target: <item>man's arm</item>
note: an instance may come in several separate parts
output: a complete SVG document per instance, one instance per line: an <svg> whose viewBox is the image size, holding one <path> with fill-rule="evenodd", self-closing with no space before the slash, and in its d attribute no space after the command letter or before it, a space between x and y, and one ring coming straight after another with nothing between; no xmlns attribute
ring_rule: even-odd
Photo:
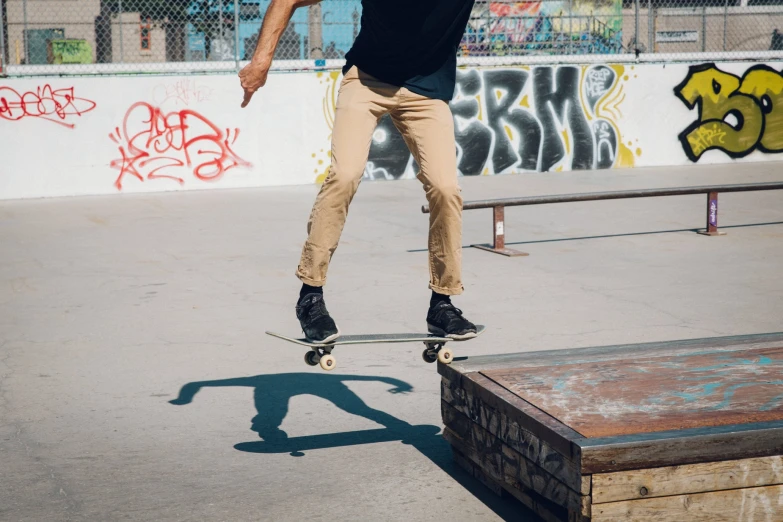
<svg viewBox="0 0 783 522"><path fill-rule="evenodd" d="M254 93L266 83L268 72L271 66L274 54L280 38L287 26L295 10L302 7L318 3L322 0L272 0L264 18L254 53L250 63L239 72L240 81L244 91L244 97L241 107L246 107Z"/></svg>
<svg viewBox="0 0 783 522"><path fill-rule="evenodd" d="M190 404L197 393L204 387L220 387L237 386L256 387L260 386L260 379L257 377L244 377L238 378L208 381L193 382L185 384L181 389L177 398L168 402L171 404L180 405Z"/></svg>
<svg viewBox="0 0 783 522"><path fill-rule="evenodd" d="M342 381L376 381L385 383L395 387L388 391L391 393L409 393L414 388L408 383L391 377L375 376L349 375L344 375L340 377Z"/></svg>

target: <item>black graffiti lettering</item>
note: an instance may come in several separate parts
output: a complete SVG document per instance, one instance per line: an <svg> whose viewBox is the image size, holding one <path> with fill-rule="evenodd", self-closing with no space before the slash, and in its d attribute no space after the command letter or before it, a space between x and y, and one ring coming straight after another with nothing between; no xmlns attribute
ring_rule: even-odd
<svg viewBox="0 0 783 522"><path fill-rule="evenodd" d="M518 152L520 159L515 167L525 170L537 170L542 138L542 130L541 125L537 119L533 115L526 111L515 109L507 118L508 123L517 130L520 136Z"/></svg>
<svg viewBox="0 0 783 522"><path fill-rule="evenodd" d="M513 104L519 100L519 96L524 88L529 76L526 71L513 69L508 70L490 71L484 72L484 92L488 124L494 134L494 149L492 155L493 166L496 173L502 172L518 163L519 159L505 128Z"/></svg>
<svg viewBox="0 0 783 522"><path fill-rule="evenodd" d="M604 120L596 120L593 125L593 131L596 141L596 167L600 169L610 168L614 164L616 157L616 152L618 148L618 139L617 134L613 126L608 122Z"/></svg>
<svg viewBox="0 0 783 522"><path fill-rule="evenodd" d="M610 91L616 80L617 75L614 70L606 66L601 65L592 67L587 70L584 80L584 94L587 105L592 114L595 114L595 110L598 102L606 93Z"/></svg>
<svg viewBox="0 0 783 522"><path fill-rule="evenodd" d="M488 118L490 122L497 122L493 128L495 135L495 147L502 147L504 151L513 150L513 145L511 139L505 131L506 126L518 136L518 146L514 154L516 162L511 165L494 164L495 173L500 172L511 166L518 169L531 170L537 170L542 137L541 125L535 117L530 112L520 109L518 103L520 94L524 92L529 75L526 71L509 70L485 73L485 81L488 89L494 92L486 92L487 100L497 100L497 92L505 93L503 99L504 103L493 111L488 108ZM511 72L522 74L507 74Z"/></svg>
<svg viewBox="0 0 783 522"><path fill-rule="evenodd" d="M455 119L455 136L459 152L458 159L458 169L462 175L480 175L485 167L491 151L492 137L492 132L478 120L481 108L478 100L474 98L464 98L451 102L451 109ZM459 71L457 87L460 96L475 96L481 92L481 77L478 71L472 70L465 72ZM465 126L464 121L470 122Z"/></svg>
<svg viewBox="0 0 783 522"><path fill-rule="evenodd" d="M581 67L569 66L559 67L543 66L533 68L532 72L519 68L480 71L476 69L457 70L456 96L450 105L453 114L458 168L460 175L496 174L512 170L533 170L548 171L558 164L575 169L611 168L617 160L620 140L616 127L606 119L595 117L596 108L603 97L617 86L618 73L606 66ZM381 119L374 135L365 176L372 178L402 178L412 164L414 173L418 170L403 139L389 117ZM778 102L770 96L772 105L776 107Z"/></svg>
<svg viewBox="0 0 783 522"><path fill-rule="evenodd" d="M368 165L364 176L373 179L399 179L404 175L411 158L406 143L389 115L385 115L379 122L374 132L368 160Z"/></svg>
<svg viewBox="0 0 783 522"><path fill-rule="evenodd" d="M579 92L579 68L568 66L555 69L543 67L534 70L534 93L536 101L536 114L544 130L541 156L541 170L546 172L566 156L565 145L561 139L559 130L567 125L573 138L572 169L589 169L593 167L594 150L593 137L588 123L580 103Z"/></svg>
<svg viewBox="0 0 783 522"><path fill-rule="evenodd" d="M492 132L477 120L480 109L478 101L474 99L455 101L450 106L455 117L455 136L459 152L458 161L458 170L464 175L480 175L485 167L491 152L492 138ZM470 121L464 128L460 129L461 119Z"/></svg>
<svg viewBox="0 0 783 522"><path fill-rule="evenodd" d="M475 96L481 93L482 87L482 76L478 70L473 69L466 71L458 70L457 75L457 85L456 89L464 96Z"/></svg>

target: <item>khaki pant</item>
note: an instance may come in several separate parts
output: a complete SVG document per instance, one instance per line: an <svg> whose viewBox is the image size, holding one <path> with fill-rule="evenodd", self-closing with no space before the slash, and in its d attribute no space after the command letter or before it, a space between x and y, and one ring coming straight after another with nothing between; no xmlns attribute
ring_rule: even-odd
<svg viewBox="0 0 783 522"><path fill-rule="evenodd" d="M462 200L457 179L456 152L453 118L447 102L428 98L399 87L383 83L353 67L345 75L339 88L332 140L331 167L314 204L308 223L308 237L304 245L296 276L310 286L324 286L330 260L337 247L345 222L350 204L360 183L367 162L373 134L380 118L388 112L420 168L417 178L422 182L430 207L428 248L431 290L447 295L462 294L461 267L461 228Z"/></svg>

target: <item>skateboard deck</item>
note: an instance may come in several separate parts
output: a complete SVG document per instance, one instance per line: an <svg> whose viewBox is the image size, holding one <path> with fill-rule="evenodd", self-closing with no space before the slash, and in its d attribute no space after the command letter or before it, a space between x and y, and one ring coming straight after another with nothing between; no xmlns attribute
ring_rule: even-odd
<svg viewBox="0 0 783 522"><path fill-rule="evenodd" d="M293 337L273 332L267 330L266 334L312 349L305 354L305 362L309 365L314 366L318 364L325 370L332 370L335 366L335 360L331 353L334 347L340 345L393 343L410 342L423 342L426 347L422 356L426 362L434 362L438 360L445 364L449 364L453 358L453 354L450 349L445 348L445 344L450 341L463 342L476 338L462 339L455 339L433 335L428 333L407 333L373 334L344 335L329 343L317 343L304 338ZM476 337L485 331L485 325L477 325Z"/></svg>

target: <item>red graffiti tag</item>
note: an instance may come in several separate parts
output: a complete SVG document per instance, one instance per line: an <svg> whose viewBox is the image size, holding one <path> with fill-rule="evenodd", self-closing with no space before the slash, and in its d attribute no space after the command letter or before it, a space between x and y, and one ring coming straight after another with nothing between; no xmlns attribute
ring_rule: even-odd
<svg viewBox="0 0 783 522"><path fill-rule="evenodd" d="M17 121L27 117L44 119L73 129L75 125L66 121L71 116L79 116L93 110L97 104L93 101L76 97L74 93L74 87L54 90L48 83L42 87L38 87L35 92L30 91L22 94L7 86L0 86L0 119Z"/></svg>
<svg viewBox="0 0 783 522"><path fill-rule="evenodd" d="M121 171L114 184L117 189L121 191L124 175L132 175L141 181L162 178L172 179L184 185L185 179L171 174L172 169L187 167L197 179L204 181L217 181L229 170L237 166L249 167L253 165L238 156L231 148L239 136L239 129L222 130L204 116L192 110L164 113L161 109L144 102L137 102L128 109L121 129L117 128L108 136L117 144L121 157L111 162L110 167Z"/></svg>

